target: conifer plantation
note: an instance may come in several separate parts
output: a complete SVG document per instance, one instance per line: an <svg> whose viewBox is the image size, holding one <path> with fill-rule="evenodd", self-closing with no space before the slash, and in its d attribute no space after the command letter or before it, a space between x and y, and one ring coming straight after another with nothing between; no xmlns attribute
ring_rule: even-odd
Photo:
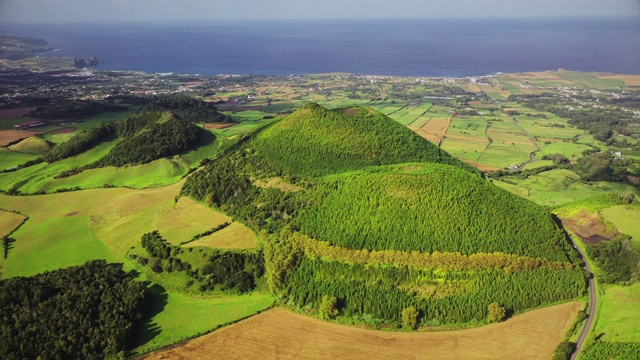
<svg viewBox="0 0 640 360"><path fill-rule="evenodd" d="M577 254L547 211L542 207L504 191L481 177L476 171L377 111L358 107L329 111L315 104L308 104L284 119L275 121L239 139L187 180L181 192L221 210L262 234L267 281L271 290L286 303L325 318L344 316L355 320L367 318L410 330L425 324L433 325L499 321L506 316L542 305L582 296L585 290L585 280ZM278 186L266 186L272 179L279 179Z"/></svg>

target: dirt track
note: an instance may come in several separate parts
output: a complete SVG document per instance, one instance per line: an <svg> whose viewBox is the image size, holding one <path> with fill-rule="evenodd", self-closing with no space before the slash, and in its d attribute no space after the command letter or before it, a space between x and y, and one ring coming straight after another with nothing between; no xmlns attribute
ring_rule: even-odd
<svg viewBox="0 0 640 360"><path fill-rule="evenodd" d="M502 323L467 330L426 333L422 332L404 333L368 330L339 325L307 317L278 308L273 309L212 333L166 350L149 355L147 359L380 359L507 359L548 360L568 329L581 305L573 302L524 313Z"/></svg>

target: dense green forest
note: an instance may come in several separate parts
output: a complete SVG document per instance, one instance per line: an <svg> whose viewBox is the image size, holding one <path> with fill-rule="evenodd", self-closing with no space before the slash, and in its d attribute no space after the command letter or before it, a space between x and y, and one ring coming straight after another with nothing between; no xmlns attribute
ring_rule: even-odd
<svg viewBox="0 0 640 360"><path fill-rule="evenodd" d="M29 277L17 277L0 281L0 356L4 359L81 359L96 359L115 355L124 351L129 344L135 323L143 316L146 288L144 284L136 281L122 270L122 264L108 264L103 260L94 260L82 265Z"/></svg>
<svg viewBox="0 0 640 360"><path fill-rule="evenodd" d="M501 189L478 177L456 168L438 164L409 164L402 167L381 168L332 177L315 196L320 196L323 200L314 202L317 206L307 207L293 223L294 228L314 238L325 240L335 245L352 249L417 251L429 253L436 251L469 254L480 252L503 252L519 255L545 258L556 261L566 261L570 245L564 238L563 233L544 209L533 203Z"/></svg>
<svg viewBox="0 0 640 360"><path fill-rule="evenodd" d="M315 104L308 104L286 118L269 124L241 138L187 180L181 192L222 210L264 235L267 284L288 304L318 312L321 317L331 317L335 314L356 318L367 315L398 326L402 323L402 312L416 314L420 323L456 323L486 320L490 303L513 314L544 304L582 296L586 283L577 254L546 210L497 187L478 176L477 172L378 112L364 108L327 110ZM261 180L280 179L280 186L263 186Z"/></svg>
<svg viewBox="0 0 640 360"><path fill-rule="evenodd" d="M51 163L71 157L82 153L91 149L107 139L116 137L117 131L117 127L112 124L104 123L101 126L89 129L81 132L77 134L69 140L52 148L48 153L43 156L44 161Z"/></svg>
<svg viewBox="0 0 640 360"><path fill-rule="evenodd" d="M212 103L203 101L195 98L182 96L184 97L176 97L161 99L146 105L139 111L143 113L145 112L168 111L172 112L184 120L192 122L215 123L224 123L233 122L231 118L219 112Z"/></svg>

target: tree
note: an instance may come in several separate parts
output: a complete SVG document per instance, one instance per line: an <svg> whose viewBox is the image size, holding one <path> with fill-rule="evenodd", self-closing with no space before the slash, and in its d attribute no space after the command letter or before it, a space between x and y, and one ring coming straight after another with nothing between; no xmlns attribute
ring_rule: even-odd
<svg viewBox="0 0 640 360"><path fill-rule="evenodd" d="M488 310L487 321L490 323L498 322L502 321L505 317L506 316L506 312L505 308L501 306L498 302L494 302L488 305Z"/></svg>
<svg viewBox="0 0 640 360"><path fill-rule="evenodd" d="M413 305L402 310L402 325L405 330L414 330L416 326L417 322L418 312L417 310Z"/></svg>
<svg viewBox="0 0 640 360"><path fill-rule="evenodd" d="M321 302L319 310L319 314L322 319L331 319L335 317L338 313L337 304L337 298L334 296L324 295Z"/></svg>

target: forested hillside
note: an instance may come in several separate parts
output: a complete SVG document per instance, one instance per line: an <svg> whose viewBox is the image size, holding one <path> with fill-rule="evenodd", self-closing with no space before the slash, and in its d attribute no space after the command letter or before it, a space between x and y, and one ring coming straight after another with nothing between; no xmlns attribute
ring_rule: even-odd
<svg viewBox="0 0 640 360"><path fill-rule="evenodd" d="M142 112L171 111L186 121L195 122L213 123L218 122L222 123L233 122L231 118L218 112L217 108L212 103L189 97L173 97L159 100L148 104L139 111Z"/></svg>
<svg viewBox="0 0 640 360"><path fill-rule="evenodd" d="M548 212L539 206L509 193L484 180L467 166L378 112L363 107L331 111L314 104L308 104L302 109L243 138L189 178L182 192L224 211L264 234L265 258L268 282L272 291L278 294L290 305L306 309L326 318L338 315L359 319L369 317L381 322L399 325L405 312L418 324L463 323L477 321L495 321L489 305L510 313L579 296L585 291L585 280L577 256Z"/></svg>

